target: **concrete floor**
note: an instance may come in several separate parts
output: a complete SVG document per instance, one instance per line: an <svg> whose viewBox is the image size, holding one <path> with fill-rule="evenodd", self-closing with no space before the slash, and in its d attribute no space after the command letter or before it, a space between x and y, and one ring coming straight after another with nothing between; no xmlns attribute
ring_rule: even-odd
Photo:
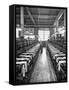
<svg viewBox="0 0 69 90"><path fill-rule="evenodd" d="M33 71L31 76L30 83L41 82L47 82L56 81L57 79L52 65L51 61L49 57L49 55L46 49L47 48L43 48L43 52L40 56L39 54L38 60L37 60Z"/></svg>

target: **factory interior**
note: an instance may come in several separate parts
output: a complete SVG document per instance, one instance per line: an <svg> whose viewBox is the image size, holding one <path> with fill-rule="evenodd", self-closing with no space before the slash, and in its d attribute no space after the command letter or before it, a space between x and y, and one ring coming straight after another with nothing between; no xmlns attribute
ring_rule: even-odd
<svg viewBox="0 0 69 90"><path fill-rule="evenodd" d="M56 8L44 7L26 6L17 6L16 9L16 81L23 84L35 83L58 82L62 82L67 81L67 60L66 54L67 49L66 32L67 28L66 27L66 8Z"/></svg>

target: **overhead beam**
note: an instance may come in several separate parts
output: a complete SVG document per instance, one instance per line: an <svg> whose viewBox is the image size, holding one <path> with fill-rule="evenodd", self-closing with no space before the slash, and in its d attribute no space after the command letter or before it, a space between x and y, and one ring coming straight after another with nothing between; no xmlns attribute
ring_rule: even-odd
<svg viewBox="0 0 69 90"><path fill-rule="evenodd" d="M27 12L32 21L34 25L36 24L34 19L30 12L28 7L26 7Z"/></svg>
<svg viewBox="0 0 69 90"><path fill-rule="evenodd" d="M64 10L61 10L57 16L54 22L54 25L56 21L58 21L64 12Z"/></svg>
<svg viewBox="0 0 69 90"><path fill-rule="evenodd" d="M39 20L55 20L56 16L55 18L39 18Z"/></svg>
<svg viewBox="0 0 69 90"><path fill-rule="evenodd" d="M42 19L44 20L41 19L37 21L40 23L45 22L54 22L56 20L50 20L44 19L46 20ZM29 19L27 19L25 20L31 22L31 20ZM35 25L35 24L34 23L34 25Z"/></svg>
<svg viewBox="0 0 69 90"><path fill-rule="evenodd" d="M53 25L53 23L39 23L36 25Z"/></svg>
<svg viewBox="0 0 69 90"><path fill-rule="evenodd" d="M39 18L41 19L45 18L43 19L47 19L50 18L48 19L52 18L56 18L56 15L40 15Z"/></svg>
<svg viewBox="0 0 69 90"><path fill-rule="evenodd" d="M51 22L56 20L54 19L39 19L38 22L43 22L41 21L45 22L49 22L47 21ZM30 19L28 18L25 19L28 21L30 21Z"/></svg>
<svg viewBox="0 0 69 90"><path fill-rule="evenodd" d="M53 14L49 13L51 14L44 13L40 13L40 15L44 15L53 16L57 16L57 14ZM35 15L37 15L36 13Z"/></svg>
<svg viewBox="0 0 69 90"><path fill-rule="evenodd" d="M29 28L56 28L56 25L52 26L54 25L24 25L24 27ZM58 27L57 26L57 28L58 28Z"/></svg>
<svg viewBox="0 0 69 90"><path fill-rule="evenodd" d="M24 25L24 27L29 28L55 28L57 26L49 25Z"/></svg>
<svg viewBox="0 0 69 90"><path fill-rule="evenodd" d="M44 19L40 19L37 21L55 21L55 19L48 19L42 18ZM30 20L31 21L29 18L26 18L26 20Z"/></svg>
<svg viewBox="0 0 69 90"><path fill-rule="evenodd" d="M47 15L40 15L39 18L55 18L57 16L55 15L49 15L45 14ZM38 17L38 13L37 15L33 15L31 16L37 18ZM30 16L28 15L24 15L24 17L28 18Z"/></svg>

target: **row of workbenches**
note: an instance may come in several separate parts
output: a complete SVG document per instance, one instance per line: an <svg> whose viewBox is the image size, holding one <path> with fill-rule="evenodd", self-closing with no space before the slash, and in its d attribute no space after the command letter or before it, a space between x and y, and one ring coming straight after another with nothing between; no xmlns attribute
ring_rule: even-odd
<svg viewBox="0 0 69 90"><path fill-rule="evenodd" d="M33 47L38 41L34 40L28 40L21 38L20 38L16 40L16 55L17 57L20 53L25 52L29 49Z"/></svg>
<svg viewBox="0 0 69 90"><path fill-rule="evenodd" d="M66 49L67 45L66 40L55 40L51 41L48 42L50 42L57 48L61 51L65 53L66 53Z"/></svg>
<svg viewBox="0 0 69 90"><path fill-rule="evenodd" d="M66 54L60 51L59 49L55 48L56 47L51 44L53 43L48 42L47 47L48 50L51 58L51 60L53 64L54 68L57 78L58 81L66 81L67 79L67 61Z"/></svg>
<svg viewBox="0 0 69 90"><path fill-rule="evenodd" d="M38 42L37 44L25 52L19 54L16 59L16 76L17 82L26 83L28 83L33 69L35 63L39 54L40 52L41 54L40 45Z"/></svg>

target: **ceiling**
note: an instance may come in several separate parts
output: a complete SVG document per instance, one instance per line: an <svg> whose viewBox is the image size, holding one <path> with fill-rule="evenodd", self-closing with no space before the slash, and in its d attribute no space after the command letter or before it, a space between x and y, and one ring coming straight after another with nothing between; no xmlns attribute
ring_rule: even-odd
<svg viewBox="0 0 69 90"><path fill-rule="evenodd" d="M57 16L61 10L62 9L58 9L46 8L36 8L28 7L24 7L24 23L26 27L49 27L53 26L55 20Z"/></svg>

